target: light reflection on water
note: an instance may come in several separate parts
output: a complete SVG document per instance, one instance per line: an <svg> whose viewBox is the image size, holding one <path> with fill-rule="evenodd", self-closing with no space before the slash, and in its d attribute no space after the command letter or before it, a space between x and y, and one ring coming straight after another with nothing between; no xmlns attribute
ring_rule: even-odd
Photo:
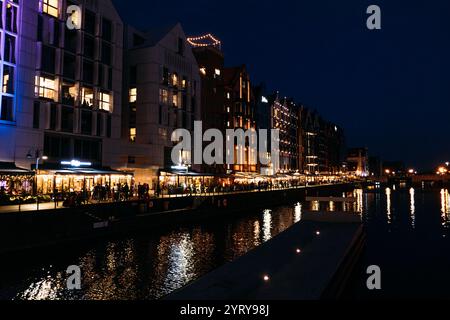
<svg viewBox="0 0 450 320"><path fill-rule="evenodd" d="M203 226L198 225L167 231L150 231L145 235L140 234L125 240L101 241L91 245L83 245L83 248L68 248L68 251L49 258L31 257L35 261L36 267L24 266L19 262L14 262L23 266L23 270L16 272L17 278L11 278L4 288L0 288L0 298L38 300L78 299L97 300L125 300L158 299L188 284L203 275L226 263L234 260L271 239L301 220L302 204L289 207L283 207L273 210L264 210L261 214L219 223L210 223ZM65 270L69 265L79 265L82 271L82 291L72 291L65 290L67 277Z"/></svg>
<svg viewBox="0 0 450 320"><path fill-rule="evenodd" d="M311 207L320 209L320 203L298 203L293 206L267 210L252 216L177 228L169 230L154 230L134 236L127 240L102 241L65 252L58 252L50 258L28 257L21 262L15 262L9 274L14 276L7 278L6 286L0 288L0 298L33 299L62 299L115 300L152 299L160 298L184 286L224 264L238 258L282 232L302 219L303 210ZM395 190L389 188L374 193L361 190L342 194L346 197L354 197L356 202L325 204L329 209L334 206L336 211L362 212L364 223L370 227L397 232L400 227L409 232L420 232L432 214L428 208L435 208L434 213L442 216L443 226L439 223L438 228L448 228L450 213L450 197L448 189L425 194L419 189ZM79 265L83 273L83 290L79 292L66 291L66 267L73 264ZM429 232L443 232L435 229ZM25 264L34 261L30 267Z"/></svg>

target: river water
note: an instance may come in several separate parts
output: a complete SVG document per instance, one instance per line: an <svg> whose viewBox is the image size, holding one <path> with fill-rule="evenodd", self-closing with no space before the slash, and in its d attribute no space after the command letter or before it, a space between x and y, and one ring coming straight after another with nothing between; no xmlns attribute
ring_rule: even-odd
<svg viewBox="0 0 450 320"><path fill-rule="evenodd" d="M449 266L450 251L442 252L448 247L448 232L450 212L449 191L424 192L414 189L397 191L390 189L375 192L355 190L352 195L359 200L349 208L343 208L336 204L300 203L254 212L245 212L245 216L229 218L162 229L153 229L117 239L101 239L69 246L51 248L1 258L0 270L2 277L0 284L0 299L24 299L39 300L46 299L125 300L139 300L158 299L186 285L213 270L241 256L277 235L301 220L303 210L340 210L361 212L368 234L368 245L360 266L354 275L350 286L346 293L349 298L366 298L402 294L412 277L422 274L422 266L425 272L430 272L437 262L440 272ZM365 286L365 267L371 264L378 264L387 275L383 278L387 291L372 293ZM82 271L82 290L70 291L66 289L67 266L78 265ZM435 271L434 277L444 283L443 273ZM446 287L435 291L445 295ZM406 272L407 276L397 277L398 272ZM419 293L426 288L421 280ZM405 265L409 266L406 271L401 271ZM434 247L426 249L424 245Z"/></svg>

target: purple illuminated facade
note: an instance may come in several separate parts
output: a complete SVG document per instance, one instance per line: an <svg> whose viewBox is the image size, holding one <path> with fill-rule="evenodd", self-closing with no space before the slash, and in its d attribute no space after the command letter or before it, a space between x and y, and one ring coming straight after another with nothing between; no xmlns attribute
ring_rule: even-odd
<svg viewBox="0 0 450 320"><path fill-rule="evenodd" d="M121 122L123 39L123 24L110 0L0 0L2 20L0 29L2 88L0 106L0 162L15 162L18 166L30 169L35 160L27 158L37 150L49 157L48 163L58 164L62 161L76 159L82 161L87 161L99 166L113 166L112 159L117 159L114 153L114 147L121 138ZM81 16L74 17L81 25L81 30L70 30L66 24L68 19L67 6L78 5L81 9Z"/></svg>

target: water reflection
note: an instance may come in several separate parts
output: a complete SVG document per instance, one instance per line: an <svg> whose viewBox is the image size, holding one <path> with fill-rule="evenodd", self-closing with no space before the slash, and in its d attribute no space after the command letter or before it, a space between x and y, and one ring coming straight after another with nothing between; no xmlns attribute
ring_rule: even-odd
<svg viewBox="0 0 450 320"><path fill-rule="evenodd" d="M392 192L390 188L386 188L386 195L387 201L386 199L387 212L388 224L391 224L392 222L392 202L391 195L392 197Z"/></svg>
<svg viewBox="0 0 450 320"><path fill-rule="evenodd" d="M294 211L295 209L295 213L294 222L296 223L300 222L302 218L302 205L301 203L297 203L295 206Z"/></svg>
<svg viewBox="0 0 450 320"><path fill-rule="evenodd" d="M272 211L270 210L265 210L263 216L263 242L265 242L269 241L272 237L271 231L272 227Z"/></svg>
<svg viewBox="0 0 450 320"><path fill-rule="evenodd" d="M415 196L415 189L413 188L411 188L409 192L410 196L410 206L411 224L412 228L415 229L416 225L416 215Z"/></svg>
<svg viewBox="0 0 450 320"><path fill-rule="evenodd" d="M447 225L450 219L450 198L448 189L442 189L440 194L441 196L441 211L442 221L443 225Z"/></svg>
<svg viewBox="0 0 450 320"><path fill-rule="evenodd" d="M213 222L168 231L154 230L123 240L107 241L70 248L64 252L64 257L56 256L46 257L27 257L37 266L33 267L15 261L23 270L15 273L18 277L9 279L5 286L0 289L0 298L4 297L33 300L61 299L113 300L158 299L184 286L225 263L232 261L284 231L302 219L302 204L298 203L294 206L278 208L274 210L267 210L255 215L229 221ZM66 269L68 265L79 265L82 271L82 290L73 292L66 290ZM9 296L10 292L15 292L13 296Z"/></svg>

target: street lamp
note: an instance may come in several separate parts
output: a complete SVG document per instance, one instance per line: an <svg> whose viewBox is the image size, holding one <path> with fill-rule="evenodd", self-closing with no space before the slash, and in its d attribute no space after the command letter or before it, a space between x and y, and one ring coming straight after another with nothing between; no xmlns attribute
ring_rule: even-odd
<svg viewBox="0 0 450 320"><path fill-rule="evenodd" d="M39 210L39 206L38 189L38 184L37 186L38 180L38 176L39 164L40 160L48 160L48 157L44 155L42 150L38 149L37 149L33 152L32 150L29 151L27 155L27 159L32 160L30 159L35 159L36 161L35 174L35 190L36 196L37 210ZM33 155L34 152L34 156Z"/></svg>

